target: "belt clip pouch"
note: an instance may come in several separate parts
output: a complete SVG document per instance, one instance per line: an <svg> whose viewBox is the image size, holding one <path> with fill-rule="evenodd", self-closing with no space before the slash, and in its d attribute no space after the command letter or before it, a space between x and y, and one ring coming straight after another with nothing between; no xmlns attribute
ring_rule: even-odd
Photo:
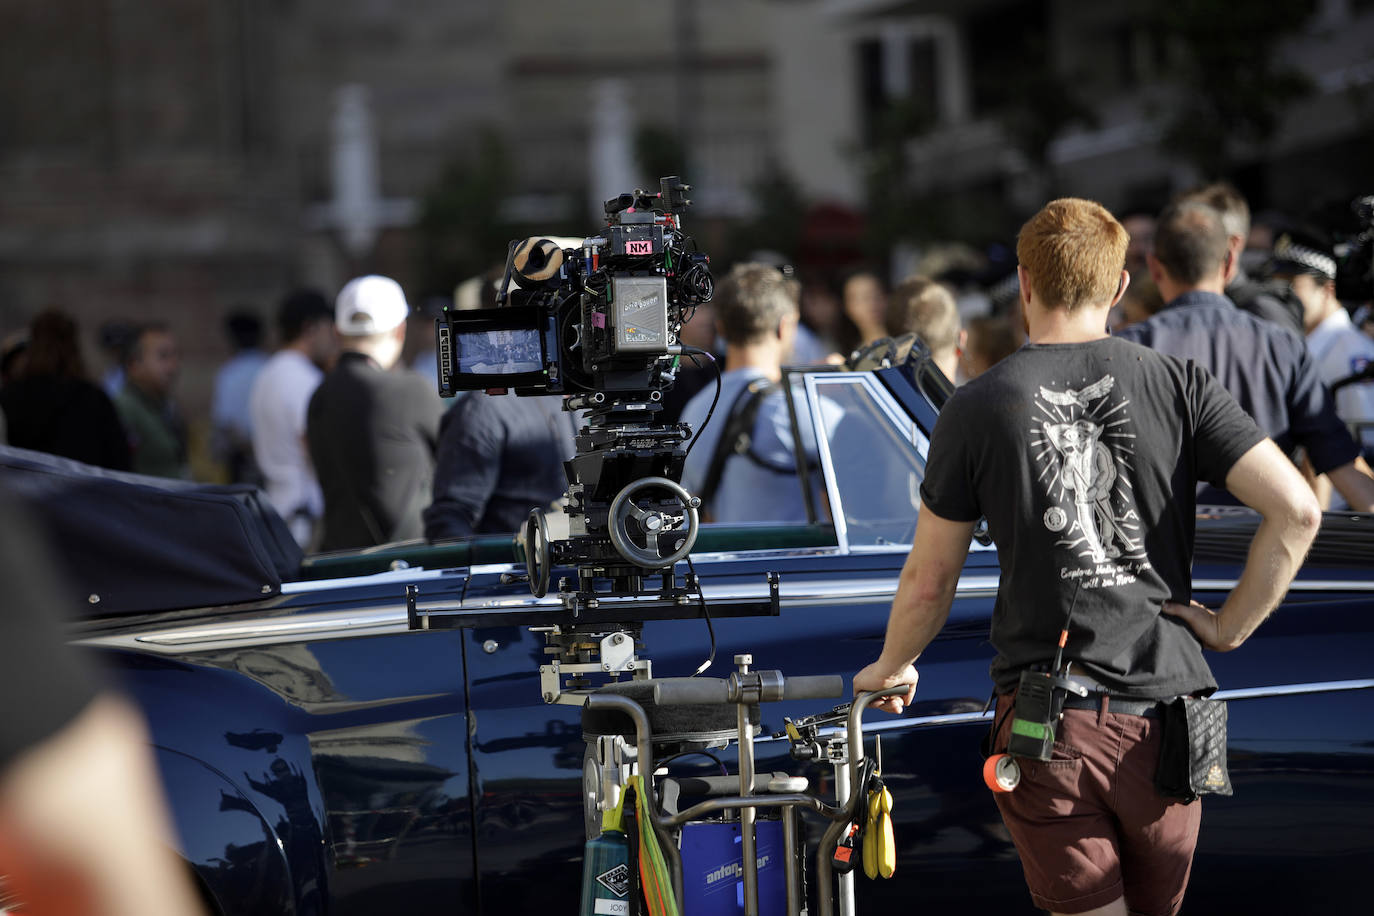
<svg viewBox="0 0 1374 916"><path fill-rule="evenodd" d="M1204 794L1232 795L1233 791L1227 767L1227 709L1224 701L1203 698L1181 697L1168 703L1163 710L1163 737L1155 782L1162 795L1190 802Z"/></svg>

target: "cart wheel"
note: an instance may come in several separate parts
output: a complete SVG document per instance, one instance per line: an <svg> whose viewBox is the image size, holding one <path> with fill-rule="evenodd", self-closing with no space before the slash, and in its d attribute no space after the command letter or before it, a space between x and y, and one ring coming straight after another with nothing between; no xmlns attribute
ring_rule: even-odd
<svg viewBox="0 0 1374 916"><path fill-rule="evenodd" d="M1007 754L999 754L989 757L985 762L983 768L983 779L988 788L995 793L1009 793L1017 787L1021 776L1019 766L1013 757Z"/></svg>

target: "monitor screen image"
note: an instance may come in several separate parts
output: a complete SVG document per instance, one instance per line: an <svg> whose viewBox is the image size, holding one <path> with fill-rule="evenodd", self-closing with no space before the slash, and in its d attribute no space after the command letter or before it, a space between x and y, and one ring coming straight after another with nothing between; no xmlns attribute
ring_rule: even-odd
<svg viewBox="0 0 1374 916"><path fill-rule="evenodd" d="M510 329L463 332L454 335L457 372L472 375L512 375L539 372L544 368L540 332L535 329Z"/></svg>

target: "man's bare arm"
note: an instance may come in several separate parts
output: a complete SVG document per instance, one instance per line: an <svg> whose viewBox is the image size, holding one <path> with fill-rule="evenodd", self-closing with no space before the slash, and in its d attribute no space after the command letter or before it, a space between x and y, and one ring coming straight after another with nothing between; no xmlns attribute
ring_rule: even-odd
<svg viewBox="0 0 1374 916"><path fill-rule="evenodd" d="M1271 440L1265 439L1239 459L1228 474L1225 482L1227 490L1263 517L1251 543L1246 564L1239 581L1217 613L1194 602L1188 606L1167 602L1163 612L1183 618L1208 648L1223 652L1239 647L1281 601L1320 527L1321 513L1314 494L1301 475Z"/></svg>
<svg viewBox="0 0 1374 916"><path fill-rule="evenodd" d="M1352 511L1363 512L1374 512L1374 472L1363 457L1357 456L1352 462L1330 471L1325 475L1336 490L1342 495Z"/></svg>
<svg viewBox="0 0 1374 916"><path fill-rule="evenodd" d="M917 678L913 663L944 625L949 613L975 526L975 522L956 522L939 517L922 502L912 548L903 567L888 623L884 645L880 658L854 676L855 693L884 689L905 684L911 688L906 695L889 698L874 705L898 714L913 697Z"/></svg>
<svg viewBox="0 0 1374 916"><path fill-rule="evenodd" d="M142 717L126 700L103 694L59 732L20 755L0 777L0 837L14 890L36 912L78 912L101 916L192 916L204 913L190 874L173 851L173 832Z"/></svg>

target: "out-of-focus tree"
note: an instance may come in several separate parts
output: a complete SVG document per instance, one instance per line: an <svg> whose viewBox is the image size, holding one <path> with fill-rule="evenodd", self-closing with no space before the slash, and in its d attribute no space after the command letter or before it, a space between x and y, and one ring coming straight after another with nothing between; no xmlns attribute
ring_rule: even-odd
<svg viewBox="0 0 1374 916"><path fill-rule="evenodd" d="M1026 66L1019 68L1015 78L1008 80L1004 73L980 74L979 79L996 78L1007 82L1004 92L1007 102L999 117L1008 138L1034 169L1049 169L1049 146L1067 127L1077 126L1095 127L1098 121L1097 114L1074 87L1079 77L1058 73L1047 50L1044 33L1032 33L1027 39Z"/></svg>
<svg viewBox="0 0 1374 916"><path fill-rule="evenodd" d="M1233 0L1175 0L1155 7L1156 24L1170 40L1172 82L1177 86L1176 98L1160 116L1164 147L1208 176L1228 174L1246 154L1264 145L1274 134L1286 109L1312 91L1312 83L1304 74L1283 62L1277 51L1284 37L1298 32L1314 11L1314 0L1298 0L1292 3L1238 3Z"/></svg>
<svg viewBox="0 0 1374 916"><path fill-rule="evenodd" d="M493 129L483 129L474 151L451 162L424 198L418 223L420 268L425 289L435 294L449 294L459 282L482 273L494 263L504 260L508 242L517 236L517 228L502 217L502 202L517 189L512 187L512 170L505 143Z"/></svg>
<svg viewBox="0 0 1374 916"><path fill-rule="evenodd" d="M728 240L728 251L743 258L753 252L764 250L778 252L795 266L809 203L799 184L779 163L771 162L748 188L756 208L753 216L735 227Z"/></svg>
<svg viewBox="0 0 1374 916"><path fill-rule="evenodd" d="M896 244L958 239L978 243L1001 239L1017 221L1000 178L978 187L962 187L955 193L944 190L938 176L916 176L909 145L935 126L934 113L910 101L894 104L876 120L873 145L863 154L866 208L864 243L866 257L876 263L885 263ZM1033 156L1041 162L1052 133L1037 141L1042 146ZM1006 109L1005 118L1017 117L1015 105ZM1006 130L1015 137L1015 128L1008 123ZM1033 140L1027 133L1026 142Z"/></svg>
<svg viewBox="0 0 1374 916"><path fill-rule="evenodd" d="M635 157L644 181L648 182L645 189L656 190L658 178L676 174L690 183L692 178L684 172L688 168L684 146L673 131L660 125L646 124L637 128L634 140Z"/></svg>

